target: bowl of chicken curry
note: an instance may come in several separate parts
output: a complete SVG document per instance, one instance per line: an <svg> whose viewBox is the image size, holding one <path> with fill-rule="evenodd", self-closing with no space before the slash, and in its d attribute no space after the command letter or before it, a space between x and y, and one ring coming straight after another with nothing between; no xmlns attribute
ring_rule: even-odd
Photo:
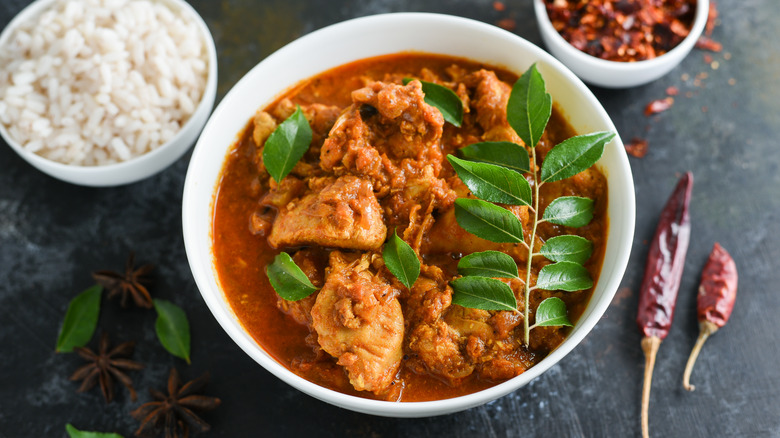
<svg viewBox="0 0 780 438"><path fill-rule="evenodd" d="M358 412L397 417L441 415L479 405L518 389L562 359L585 337L606 310L624 274L633 238L635 208L633 181L624 149L606 112L580 80L547 53L512 33L468 19L432 14L404 13L366 17L334 25L300 38L262 61L234 86L215 110L196 145L188 171L183 198L183 229L188 259L199 290L217 320L240 348L273 374L311 396Z"/></svg>

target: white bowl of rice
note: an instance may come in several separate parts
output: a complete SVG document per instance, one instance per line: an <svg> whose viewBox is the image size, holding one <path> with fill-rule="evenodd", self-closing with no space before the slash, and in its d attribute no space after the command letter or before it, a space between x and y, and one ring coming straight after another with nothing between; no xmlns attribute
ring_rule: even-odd
<svg viewBox="0 0 780 438"><path fill-rule="evenodd" d="M138 181L163 170L183 155L194 143L207 120L215 101L217 78L217 57L213 39L206 25L194 9L183 0L37 0L17 15L0 34L0 134L14 151L36 168L60 180L87 186L114 186Z"/></svg>

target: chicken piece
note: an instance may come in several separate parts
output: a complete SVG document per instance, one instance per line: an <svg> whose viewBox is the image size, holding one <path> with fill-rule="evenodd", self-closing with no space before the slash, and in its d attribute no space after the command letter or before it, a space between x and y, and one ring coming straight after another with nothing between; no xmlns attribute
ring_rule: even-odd
<svg viewBox="0 0 780 438"><path fill-rule="evenodd" d="M265 111L258 111L255 115L253 121L254 125L252 138L256 146L260 147L264 145L265 142L272 132L276 129L277 125L273 117Z"/></svg>
<svg viewBox="0 0 780 438"><path fill-rule="evenodd" d="M321 189L312 191L299 198L294 199L280 209L268 238L269 243L273 248L290 247L314 244L329 247L369 250L378 249L385 240L387 230L382 217L381 209L373 192L371 182L352 176L343 176L328 184Z"/></svg>
<svg viewBox="0 0 780 438"><path fill-rule="evenodd" d="M419 81L413 81L405 86L391 83L375 82L352 92L353 104L341 114L322 147L320 158L322 168L339 174L350 173L365 176L383 185L391 183L394 175L402 170L393 167L401 167L404 160L414 160L420 167L431 166L436 177L441 169L442 156L440 143L444 121L438 110L424 102L424 95ZM404 184L403 178L396 178L392 185L400 187Z"/></svg>
<svg viewBox="0 0 780 438"><path fill-rule="evenodd" d="M351 262L340 251L333 251L330 256L330 271L311 311L312 325L318 335L318 341L323 350L338 359L338 363L346 369L351 383L356 390L380 393L388 388L393 381L401 363L404 332L404 321L401 306L397 298L399 291L369 271L369 256L365 255Z"/></svg>
<svg viewBox="0 0 780 438"><path fill-rule="evenodd" d="M483 141L508 141L523 145L523 142L510 126L507 120L506 109L512 86L498 79L494 72L485 70L479 70L464 78L464 82L475 89L470 108L475 111L477 123L484 129Z"/></svg>
<svg viewBox="0 0 780 438"><path fill-rule="evenodd" d="M461 343L458 333L443 321L439 320L431 324L423 323L416 325L409 336L408 348L415 355L415 359L422 365L423 370L447 380L452 384L456 384L474 371L474 366L461 351Z"/></svg>
<svg viewBox="0 0 780 438"><path fill-rule="evenodd" d="M261 206L273 207L277 209L281 209L294 199L298 197L305 191L306 185L303 181L293 176L287 176L279 183L271 182L271 188L263 196L260 201Z"/></svg>
<svg viewBox="0 0 780 438"><path fill-rule="evenodd" d="M406 315L406 319L410 321L420 321L428 323L432 323L439 319L443 312L450 307L453 293L439 267L423 265L421 274L410 290L408 295L404 300ZM438 274L429 272L432 270L438 271Z"/></svg>
<svg viewBox="0 0 780 438"><path fill-rule="evenodd" d="M315 155L319 155L319 149L336 121L342 109L336 106L314 103L310 104L300 105L303 113L309 123L312 130L312 139L311 150ZM272 112L272 115L276 117L280 122L286 119L296 111L296 105L289 99L285 98L279 102Z"/></svg>

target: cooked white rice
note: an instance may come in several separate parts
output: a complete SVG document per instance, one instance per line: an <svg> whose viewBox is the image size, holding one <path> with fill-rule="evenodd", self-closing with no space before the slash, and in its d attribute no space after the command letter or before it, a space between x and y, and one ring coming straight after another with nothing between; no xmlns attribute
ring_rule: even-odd
<svg viewBox="0 0 780 438"><path fill-rule="evenodd" d="M51 8L16 29L7 44L0 48L0 121L7 129L10 136L29 150L49 159L69 164L89 166L121 162L151 151L172 138L195 111L205 88L208 69L207 52L203 36L194 19L159 2L143 0L57 0Z"/></svg>

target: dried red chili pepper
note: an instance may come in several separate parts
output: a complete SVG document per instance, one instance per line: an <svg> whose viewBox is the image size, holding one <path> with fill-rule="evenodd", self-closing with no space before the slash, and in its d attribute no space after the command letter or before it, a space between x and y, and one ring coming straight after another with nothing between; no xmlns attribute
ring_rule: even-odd
<svg viewBox="0 0 780 438"><path fill-rule="evenodd" d="M643 437L649 437L648 426L648 418L649 396L656 355L661 342L668 334L672 321L690 235L689 205L693 183L693 175L687 171L680 180L663 209L648 255L644 277L641 288L637 323L643 334L641 345L646 358L642 402L642 427Z"/></svg>
<svg viewBox="0 0 780 438"><path fill-rule="evenodd" d="M666 98L654 100L648 103L644 111L644 115L648 116L659 113L665 111L669 109L673 106L674 102L674 97L666 97Z"/></svg>
<svg viewBox="0 0 780 438"><path fill-rule="evenodd" d="M738 276L735 262L728 252L716 242L702 273L697 300L697 311L700 328L700 333L686 365L683 380L683 385L687 391L692 391L696 388L689 383L692 369L704 342L715 332L726 324L732 312L737 292Z"/></svg>

